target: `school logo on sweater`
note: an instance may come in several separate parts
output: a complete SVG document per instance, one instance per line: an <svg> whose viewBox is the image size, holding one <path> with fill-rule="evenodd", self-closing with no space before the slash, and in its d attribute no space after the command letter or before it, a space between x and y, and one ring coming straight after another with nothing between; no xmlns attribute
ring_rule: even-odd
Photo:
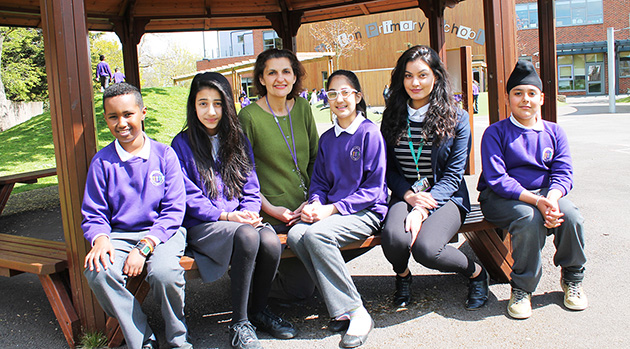
<svg viewBox="0 0 630 349"><path fill-rule="evenodd" d="M150 173L150 181L153 185L158 186L164 183L165 179L165 176L159 170L155 170Z"/></svg>
<svg viewBox="0 0 630 349"><path fill-rule="evenodd" d="M355 146L351 149L350 153L350 157L353 161L357 161L360 159L361 155L361 150L360 146Z"/></svg>
<svg viewBox="0 0 630 349"><path fill-rule="evenodd" d="M545 147L542 154L542 158L543 162L548 162L552 160L553 156L553 149L549 147Z"/></svg>

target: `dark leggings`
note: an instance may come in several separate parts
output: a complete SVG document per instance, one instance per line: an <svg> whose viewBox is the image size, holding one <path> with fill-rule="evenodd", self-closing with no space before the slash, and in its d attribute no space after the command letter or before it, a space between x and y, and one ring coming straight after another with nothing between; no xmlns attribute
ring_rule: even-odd
<svg viewBox="0 0 630 349"><path fill-rule="evenodd" d="M412 207L403 200L392 197L389 210L383 224L382 235L382 248L386 258L392 264L394 271L398 274L404 273L408 266L408 261L411 253L417 262L428 268L435 269L445 272L457 272L467 277L471 277L475 269L474 261L470 259L459 250L448 244L460 227L465 217L457 205L450 201L432 213L423 223L415 243L411 248L411 233L405 232L405 220Z"/></svg>
<svg viewBox="0 0 630 349"><path fill-rule="evenodd" d="M275 232L267 227L257 230L250 225L244 224L234 233L234 243L231 261L231 286L234 323L248 319L247 312L249 302L251 314L262 311L266 306L269 293L273 279L279 263L281 251L281 244ZM253 291L250 299L249 295L250 287Z"/></svg>

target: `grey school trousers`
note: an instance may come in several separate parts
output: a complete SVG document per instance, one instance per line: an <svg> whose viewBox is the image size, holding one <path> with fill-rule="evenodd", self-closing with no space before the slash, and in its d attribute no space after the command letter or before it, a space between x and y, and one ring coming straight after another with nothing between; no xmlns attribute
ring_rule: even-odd
<svg viewBox="0 0 630 349"><path fill-rule="evenodd" d="M362 300L353 282L342 255L339 249L353 242L364 240L376 232L380 226L378 215L368 210L363 210L355 214L349 215L335 214L313 224L299 223L289 230L287 242L292 251L299 257L323 297L331 317L336 317L356 308L362 306Z"/></svg>
<svg viewBox="0 0 630 349"><path fill-rule="evenodd" d="M146 315L142 311L141 306L135 298L125 287L128 277L122 273L123 267L127 257L132 248L145 236L148 231L140 232L111 232L110 239L115 249L115 261L113 265L107 258L108 269L98 272L85 269L84 274L90 286L104 311L110 316L117 319L123 332L127 346L132 349L141 348L148 340L155 340L155 336L148 324ZM186 230L181 227L167 242L159 244L148 258L145 265L147 272L147 278L154 296L161 307L162 316L165 322L165 334L169 347L179 347L187 343L187 329L184 316L184 288L185 284L184 271L179 262L185 248Z"/></svg>
<svg viewBox="0 0 630 349"><path fill-rule="evenodd" d="M486 189L479 195L479 200L483 214L487 220L506 230L511 234L513 265L511 274L513 287L519 288L527 292L534 292L540 280L542 273L541 253L548 235L554 235L554 242L556 249L554 257L554 265L562 267L562 277L568 281L582 281L584 274L584 265L587 259L584 252L583 219L576 206L567 197L562 197L559 201L559 208L563 215L564 222L557 228L548 229L544 225L544 218L536 207L518 200L502 198L490 189ZM547 195L548 189L532 191L537 194Z"/></svg>

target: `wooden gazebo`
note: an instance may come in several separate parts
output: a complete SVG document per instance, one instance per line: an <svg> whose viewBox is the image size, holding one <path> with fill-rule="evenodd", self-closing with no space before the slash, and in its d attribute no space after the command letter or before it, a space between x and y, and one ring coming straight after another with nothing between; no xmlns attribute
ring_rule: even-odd
<svg viewBox="0 0 630 349"><path fill-rule="evenodd" d="M301 24L419 7L429 20L430 45L446 59L444 24L444 9L465 0L259 0L235 2L230 0L0 0L0 25L39 27L43 29L54 141L64 233L67 248L72 302L83 329L105 329L106 318L83 277L83 259L89 249L80 227L81 217L80 209L88 166L96 150L95 120L88 37L88 30L114 31L121 39L127 82L140 86L137 45L145 32L273 28L283 40L284 48L295 49L295 37ZM516 60L515 0L483 0L489 83L490 121L494 122L506 117L505 82ZM544 115L555 121L556 75L554 0L537 0L539 17L541 70L546 99ZM78 320L67 326L61 324L69 344L73 346L79 330Z"/></svg>

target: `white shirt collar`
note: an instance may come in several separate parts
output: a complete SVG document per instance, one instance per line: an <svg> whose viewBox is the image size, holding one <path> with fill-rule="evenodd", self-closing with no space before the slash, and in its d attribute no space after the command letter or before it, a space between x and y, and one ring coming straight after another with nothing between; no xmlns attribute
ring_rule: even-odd
<svg viewBox="0 0 630 349"><path fill-rule="evenodd" d="M539 114L535 117L537 117L537 121L533 126L529 127L526 126L522 124L511 114L509 120L516 126L523 129L531 129L537 131L543 131L544 127L542 120L542 119Z"/></svg>
<svg viewBox="0 0 630 349"><path fill-rule="evenodd" d="M352 123L345 129L344 129L340 126L339 126L337 118L334 118L334 128L335 136L338 137L342 132L346 132L351 135L355 133L359 127L361 123L365 120L365 118L359 110L356 117Z"/></svg>
<svg viewBox="0 0 630 349"><path fill-rule="evenodd" d="M426 113L428 110L430 104L428 103L418 109L416 109L412 108L407 102L408 117L410 121L418 122L422 122L424 120Z"/></svg>
<svg viewBox="0 0 630 349"><path fill-rule="evenodd" d="M128 152L122 147L117 139L115 141L115 148L117 153L121 160L121 161L126 162L136 156L146 160L148 160L150 153L151 145L150 147L150 142L147 136L143 132L142 136L144 137L144 143L142 148L138 154L134 155Z"/></svg>

